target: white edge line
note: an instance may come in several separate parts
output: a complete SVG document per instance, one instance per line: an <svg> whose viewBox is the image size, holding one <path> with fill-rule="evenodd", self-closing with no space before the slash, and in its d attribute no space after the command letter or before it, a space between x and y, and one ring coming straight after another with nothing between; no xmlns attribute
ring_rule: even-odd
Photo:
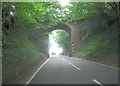
<svg viewBox="0 0 120 86"><path fill-rule="evenodd" d="M27 86L35 76L39 71L48 61L51 57L47 59L37 70L32 76L26 83Z"/></svg>
<svg viewBox="0 0 120 86"><path fill-rule="evenodd" d="M94 63L107 67L112 68L118 70L118 68L113 67L109 66L99 63L91 61L85 60L86 59L81 59L73 57L72 58L80 60L87 61L93 63Z"/></svg>

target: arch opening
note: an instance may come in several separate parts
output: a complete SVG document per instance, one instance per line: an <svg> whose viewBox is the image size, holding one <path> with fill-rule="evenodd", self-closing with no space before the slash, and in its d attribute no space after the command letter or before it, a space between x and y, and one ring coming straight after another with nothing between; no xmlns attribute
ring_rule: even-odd
<svg viewBox="0 0 120 86"><path fill-rule="evenodd" d="M50 31L47 31L52 33L50 34L49 35L49 43L48 46L49 44L48 48L48 52L50 57L52 54L61 55L73 56L71 54L71 28L65 24L59 23L57 25L52 27L53 28L47 29ZM52 40L52 45L51 43Z"/></svg>
<svg viewBox="0 0 120 86"><path fill-rule="evenodd" d="M50 56L55 54L56 55L69 55L69 47L70 49L69 42L69 36L68 32L65 31L60 29L55 29L57 30L53 30L51 34L49 34L49 54Z"/></svg>

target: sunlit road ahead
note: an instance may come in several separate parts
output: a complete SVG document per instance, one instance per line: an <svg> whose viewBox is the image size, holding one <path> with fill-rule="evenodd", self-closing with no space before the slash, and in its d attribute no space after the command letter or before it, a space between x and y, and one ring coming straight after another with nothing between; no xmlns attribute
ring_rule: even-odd
<svg viewBox="0 0 120 86"><path fill-rule="evenodd" d="M46 63L39 71L34 77L29 84L117 84L118 82L118 70L113 68L107 67L106 66L94 63L84 60L82 60L70 57L64 56L52 56Z"/></svg>

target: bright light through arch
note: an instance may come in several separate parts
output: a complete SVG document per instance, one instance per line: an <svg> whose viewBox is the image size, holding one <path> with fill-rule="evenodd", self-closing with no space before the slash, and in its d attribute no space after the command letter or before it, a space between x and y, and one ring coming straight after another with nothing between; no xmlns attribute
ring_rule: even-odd
<svg viewBox="0 0 120 86"><path fill-rule="evenodd" d="M61 5L63 7L69 4L69 0L58 0L58 1Z"/></svg>
<svg viewBox="0 0 120 86"><path fill-rule="evenodd" d="M58 45L54 38L57 34L56 35L56 31L52 31L53 34L49 34L49 41L50 45L49 54L51 57L52 53L55 53L57 55L61 54L63 50L61 49L63 48L58 47Z"/></svg>
<svg viewBox="0 0 120 86"><path fill-rule="evenodd" d="M58 55L61 53L62 53L62 48L54 46L53 46L49 49L49 53L51 57L52 53L56 53L54 54Z"/></svg>

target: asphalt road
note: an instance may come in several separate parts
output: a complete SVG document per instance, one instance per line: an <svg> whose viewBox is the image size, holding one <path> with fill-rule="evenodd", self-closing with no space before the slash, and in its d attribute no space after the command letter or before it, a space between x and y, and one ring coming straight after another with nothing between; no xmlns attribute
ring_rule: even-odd
<svg viewBox="0 0 120 86"><path fill-rule="evenodd" d="M100 85L105 84L118 84L118 70L113 68L112 68L102 65L88 61L74 58L73 57L61 56L52 56L36 73L28 82L30 83L28 84L102 84Z"/></svg>

